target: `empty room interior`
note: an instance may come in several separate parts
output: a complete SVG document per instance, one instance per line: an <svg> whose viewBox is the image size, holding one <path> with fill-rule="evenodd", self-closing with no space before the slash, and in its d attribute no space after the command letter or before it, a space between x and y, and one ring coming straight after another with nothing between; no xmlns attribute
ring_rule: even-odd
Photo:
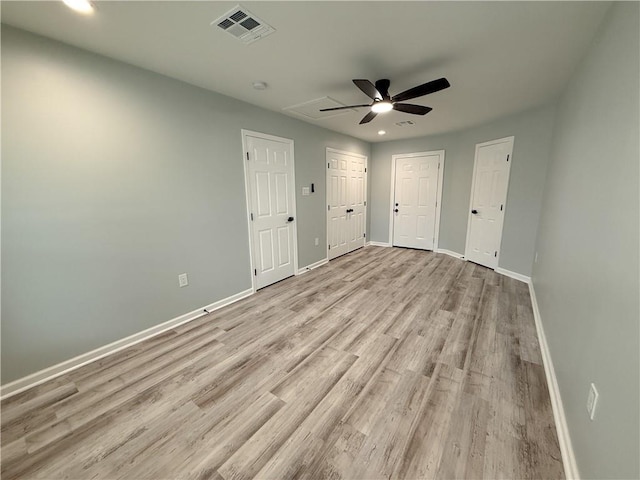
<svg viewBox="0 0 640 480"><path fill-rule="evenodd" d="M636 2L172 1L1 1L1 479L526 479L639 479L640 475L640 3Z"/></svg>

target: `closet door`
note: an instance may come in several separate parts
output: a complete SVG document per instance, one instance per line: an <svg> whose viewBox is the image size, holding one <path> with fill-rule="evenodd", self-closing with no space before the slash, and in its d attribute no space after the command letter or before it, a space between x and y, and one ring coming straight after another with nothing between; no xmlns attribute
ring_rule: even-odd
<svg viewBox="0 0 640 480"><path fill-rule="evenodd" d="M365 174L366 163L364 157L356 156L349 157L349 173L348 184L349 212L347 215L347 222L348 234L347 239L348 251L352 251L365 245L365 205L366 201L365 178Z"/></svg>
<svg viewBox="0 0 640 480"><path fill-rule="evenodd" d="M366 170L367 158L357 154L335 150L328 148L326 156L327 162L327 230L328 258L332 259L361 247L365 245L366 205Z"/></svg>

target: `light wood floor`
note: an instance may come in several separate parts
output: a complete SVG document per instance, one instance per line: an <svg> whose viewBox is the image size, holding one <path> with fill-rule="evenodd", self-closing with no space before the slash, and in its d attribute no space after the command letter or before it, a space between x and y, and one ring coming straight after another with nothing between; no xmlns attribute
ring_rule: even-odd
<svg viewBox="0 0 640 480"><path fill-rule="evenodd" d="M256 295L6 400L2 405L2 479L183 479L305 478L309 479L456 478L560 478L564 476L527 285L476 265L439 254L404 249L368 247L335 260L325 266L259 291Z"/></svg>

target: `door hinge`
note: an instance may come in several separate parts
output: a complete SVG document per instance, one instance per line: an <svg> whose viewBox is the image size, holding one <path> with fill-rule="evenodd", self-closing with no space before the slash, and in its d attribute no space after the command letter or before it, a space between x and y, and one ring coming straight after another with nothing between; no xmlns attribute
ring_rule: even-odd
<svg viewBox="0 0 640 480"><path fill-rule="evenodd" d="M249 152L247 150L246 155L246 159L249 160L250 160L249 156Z"/></svg>
<svg viewBox="0 0 640 480"><path fill-rule="evenodd" d="M257 276L257 269L254 269L254 276Z"/></svg>
<svg viewBox="0 0 640 480"><path fill-rule="evenodd" d="M328 247L329 251L331 248L331 247L329 244Z"/></svg>
<svg viewBox="0 0 640 480"><path fill-rule="evenodd" d="M436 209L438 205L438 204L436 200L435 205Z"/></svg>
<svg viewBox="0 0 640 480"><path fill-rule="evenodd" d="M328 205L328 211L330 211L330 205Z"/></svg>
<svg viewBox="0 0 640 480"><path fill-rule="evenodd" d="M330 168L330 163L327 163L328 168Z"/></svg>
<svg viewBox="0 0 640 480"><path fill-rule="evenodd" d="M363 233L363 237L366 238L366 233L367 232Z"/></svg>
<svg viewBox="0 0 640 480"><path fill-rule="evenodd" d="M367 172L367 168L365 166L364 172L366 173Z"/></svg>
<svg viewBox="0 0 640 480"><path fill-rule="evenodd" d="M255 220L254 219L253 213L250 214L251 221Z"/></svg>
<svg viewBox="0 0 640 480"><path fill-rule="evenodd" d="M367 204L366 200L365 202L364 200L364 206L368 205Z"/></svg>
<svg viewBox="0 0 640 480"><path fill-rule="evenodd" d="M503 204L501 204L501 206L500 210L503 211Z"/></svg>
<svg viewBox="0 0 640 480"><path fill-rule="evenodd" d="M507 155L507 160L506 158L507 162L509 162L510 156L511 155Z"/></svg>
<svg viewBox="0 0 640 480"><path fill-rule="evenodd" d="M497 257L497 251L494 252L494 257Z"/></svg>
<svg viewBox="0 0 640 480"><path fill-rule="evenodd" d="M438 171L440 168L440 163L438 163Z"/></svg>

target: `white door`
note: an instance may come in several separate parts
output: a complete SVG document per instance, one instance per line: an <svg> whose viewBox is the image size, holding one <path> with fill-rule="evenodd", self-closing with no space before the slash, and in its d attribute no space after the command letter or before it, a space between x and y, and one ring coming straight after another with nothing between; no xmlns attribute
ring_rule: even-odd
<svg viewBox="0 0 640 480"><path fill-rule="evenodd" d="M365 158L351 155L349 159L348 196L348 201L347 228L348 232L347 239L347 247L348 251L353 251L364 246L365 242L365 167Z"/></svg>
<svg viewBox="0 0 640 480"><path fill-rule="evenodd" d="M327 193L328 215L327 221L328 251L328 258L332 259L361 247L365 245L366 205L366 157L356 154L331 149L327 149Z"/></svg>
<svg viewBox="0 0 640 480"><path fill-rule="evenodd" d="M293 156L293 141L251 132L243 132L246 160L246 172L248 188L248 194L253 271L255 278L254 287L259 289L295 274L297 261L296 255L295 206L295 190Z"/></svg>
<svg viewBox="0 0 640 480"><path fill-rule="evenodd" d="M466 259L491 268L497 268L499 259L502 232L513 147L514 137L510 137L476 145L475 159L465 255Z"/></svg>
<svg viewBox="0 0 640 480"><path fill-rule="evenodd" d="M392 213L393 232L392 237L392 245L396 246L430 250L434 250L438 215L438 202L441 186L442 161L444 156L444 151L438 151L392 157L395 165Z"/></svg>
<svg viewBox="0 0 640 480"><path fill-rule="evenodd" d="M328 222L328 258L331 259L344 254L348 252L348 227L347 223L348 207L349 160L348 156L328 149L327 154L328 173L327 182Z"/></svg>

